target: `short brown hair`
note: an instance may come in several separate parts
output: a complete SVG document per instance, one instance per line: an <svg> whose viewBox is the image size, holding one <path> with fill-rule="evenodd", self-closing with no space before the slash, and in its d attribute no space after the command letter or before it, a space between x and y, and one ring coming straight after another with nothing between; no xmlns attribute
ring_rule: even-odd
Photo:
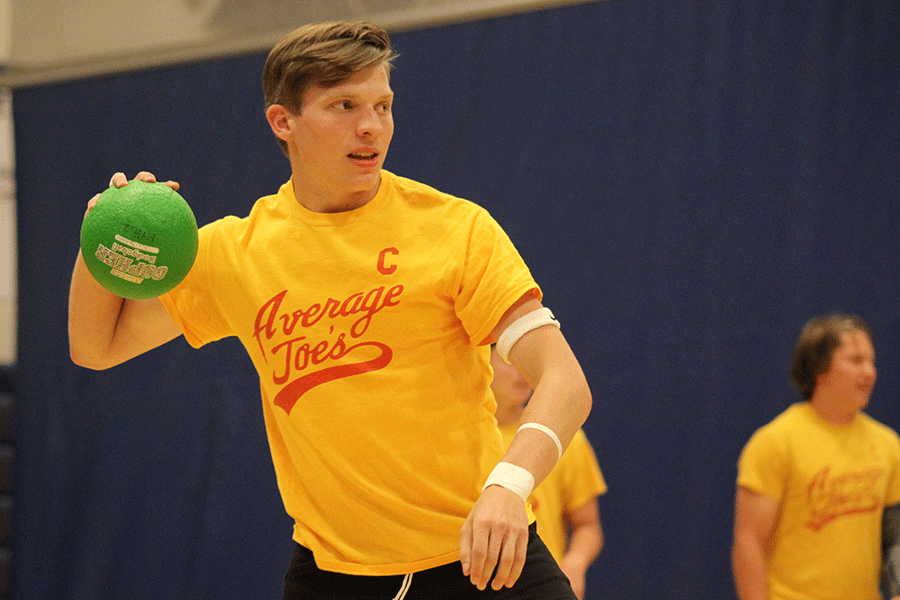
<svg viewBox="0 0 900 600"><path fill-rule="evenodd" d="M791 381L806 401L812 397L815 388L816 376L829 370L835 349L841 345L841 335L848 332L861 331L872 339L870 328L860 317L854 315L834 314L815 318L806 323L799 337L794 351L790 375Z"/></svg>
<svg viewBox="0 0 900 600"><path fill-rule="evenodd" d="M269 53L263 72L263 85L266 111L272 104L280 104L296 115L300 113L303 94L313 85L329 87L339 84L361 71L383 65L389 74L392 62L396 55L392 48L390 39L386 31L371 22L328 22L305 25L287 34ZM284 151L287 145L279 139Z"/></svg>

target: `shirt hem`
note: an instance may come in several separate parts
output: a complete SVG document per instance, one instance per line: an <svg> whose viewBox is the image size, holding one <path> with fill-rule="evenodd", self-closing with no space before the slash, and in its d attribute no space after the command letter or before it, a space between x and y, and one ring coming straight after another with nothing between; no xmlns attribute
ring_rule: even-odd
<svg viewBox="0 0 900 600"><path fill-rule="evenodd" d="M459 550L424 560L407 563L386 565L364 565L331 560L316 560L316 565L322 570L336 572L349 575L374 576L388 576L419 572L449 564L459 560Z"/></svg>

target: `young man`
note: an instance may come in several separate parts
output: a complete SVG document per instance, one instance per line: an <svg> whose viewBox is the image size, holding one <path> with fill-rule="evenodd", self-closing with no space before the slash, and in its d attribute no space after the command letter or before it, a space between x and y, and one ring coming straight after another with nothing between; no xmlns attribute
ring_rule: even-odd
<svg viewBox="0 0 900 600"><path fill-rule="evenodd" d="M733 555L735 583L741 600L774 600L807 598L819 600L880 600L879 576L882 560L882 516L894 513L900 500L900 440L895 432L862 412L868 402L876 378L875 357L869 327L858 317L835 315L813 319L805 325L794 351L791 378L803 398L754 434L739 457ZM885 541L897 533L885 530Z"/></svg>
<svg viewBox="0 0 900 600"><path fill-rule="evenodd" d="M568 578L577 597L581 600L585 594L587 570L601 552L603 545L603 535L597 497L607 492L607 488L594 452L583 430L579 430L558 463L540 486L534 489L528 500L537 519L538 533ZM491 385L497 404L496 417L506 444L510 444L522 422L523 413L532 393L530 385L514 366L503 361L496 350L492 348L491 363L494 373Z"/></svg>
<svg viewBox="0 0 900 600"><path fill-rule="evenodd" d="M226 217L201 228L199 253L190 274L176 289L153 301L122 300L95 283L79 254L71 279L69 324L71 356L76 363L99 370L112 367L183 334L193 347L237 335L258 370L268 437L279 486L288 513L295 519L296 550L285 580L285 598L572 598L571 588L531 526L525 500L532 486L544 479L588 415L592 399L583 374L550 312L541 305L541 292L507 236L483 209L381 169L393 134L389 77L393 53L387 33L371 23L308 25L289 34L271 51L263 73L267 121L289 160L293 177L274 195L259 199L246 218ZM492 413L488 344L496 340L536 389L523 428L505 453ZM110 185L126 186L125 174L116 173ZM137 179L155 181L153 174L140 172Z"/></svg>

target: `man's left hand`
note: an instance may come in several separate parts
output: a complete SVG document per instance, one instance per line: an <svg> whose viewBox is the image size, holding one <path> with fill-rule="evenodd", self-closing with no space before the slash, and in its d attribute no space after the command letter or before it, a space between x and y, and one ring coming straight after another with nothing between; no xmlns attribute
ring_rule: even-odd
<svg viewBox="0 0 900 600"><path fill-rule="evenodd" d="M522 499L512 491L497 485L492 485L485 489L466 520L460 534L460 559L464 573L480 591L485 589L496 567L496 574L491 584L492 589L499 590L504 586L512 587L521 574L525 561L529 535L527 513Z"/></svg>

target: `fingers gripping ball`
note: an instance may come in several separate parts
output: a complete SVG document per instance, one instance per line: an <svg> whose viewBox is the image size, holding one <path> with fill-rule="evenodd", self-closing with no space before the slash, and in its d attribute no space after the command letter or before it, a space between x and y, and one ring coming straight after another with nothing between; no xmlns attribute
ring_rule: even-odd
<svg viewBox="0 0 900 600"><path fill-rule="evenodd" d="M198 230L196 220L187 202L176 192L164 184L134 180L120 188L109 188L101 194L96 204L85 217L81 228L80 245L85 262L92 276L107 289L117 295L131 299L147 299L159 296L170 290L183 280L193 265L198 249Z"/></svg>

